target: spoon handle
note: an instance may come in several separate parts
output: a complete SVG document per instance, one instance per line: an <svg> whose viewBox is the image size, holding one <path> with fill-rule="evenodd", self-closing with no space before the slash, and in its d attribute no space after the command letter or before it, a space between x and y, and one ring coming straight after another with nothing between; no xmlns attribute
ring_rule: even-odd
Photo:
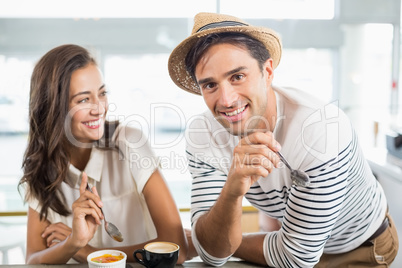
<svg viewBox="0 0 402 268"><path fill-rule="evenodd" d="M92 193L93 193L93 192L90 186L89 187L89 183L87 183L86 189ZM101 211L103 215L103 216L105 220L105 216L101 207L98 206L98 207Z"/></svg>
<svg viewBox="0 0 402 268"><path fill-rule="evenodd" d="M288 168L288 169L292 171L293 170L287 161L279 151L277 152L276 152L278 156L279 156L281 160Z"/></svg>
<svg viewBox="0 0 402 268"><path fill-rule="evenodd" d="M104 226L106 231L110 237L119 242L122 242L123 240L122 234L121 233L117 227L112 223L107 221L104 213L102 209L102 208L99 207L99 208L103 215ZM94 193L89 185L89 183L87 183L86 189L92 193Z"/></svg>

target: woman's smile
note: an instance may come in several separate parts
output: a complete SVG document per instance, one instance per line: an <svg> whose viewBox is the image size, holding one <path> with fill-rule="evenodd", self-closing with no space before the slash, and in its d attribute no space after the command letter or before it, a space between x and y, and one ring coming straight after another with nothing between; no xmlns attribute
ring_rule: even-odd
<svg viewBox="0 0 402 268"><path fill-rule="evenodd" d="M94 129L96 129L100 127L100 125L104 123L103 121L103 117L101 118L100 118L96 120L83 122L83 124L89 128Z"/></svg>

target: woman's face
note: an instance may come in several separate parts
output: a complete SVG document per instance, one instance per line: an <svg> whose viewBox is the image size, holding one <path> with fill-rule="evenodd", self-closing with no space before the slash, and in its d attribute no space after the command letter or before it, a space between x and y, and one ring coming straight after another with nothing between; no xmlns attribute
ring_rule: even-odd
<svg viewBox="0 0 402 268"><path fill-rule="evenodd" d="M107 112L108 102L106 94L107 93L101 72L95 64L89 64L86 66L76 70L72 73L70 84L69 101L69 112L71 123L71 133L73 137L73 141L79 141L74 145L79 146L79 143L89 143L99 139L103 136L104 128L105 116ZM71 141L70 136L69 139Z"/></svg>

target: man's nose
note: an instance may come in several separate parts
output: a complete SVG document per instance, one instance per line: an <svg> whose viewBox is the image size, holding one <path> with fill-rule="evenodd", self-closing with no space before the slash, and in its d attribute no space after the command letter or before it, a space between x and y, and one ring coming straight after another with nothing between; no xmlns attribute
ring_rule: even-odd
<svg viewBox="0 0 402 268"><path fill-rule="evenodd" d="M218 102L220 106L226 107L230 107L238 100L238 96L235 90L232 85L222 85L219 89L219 98Z"/></svg>

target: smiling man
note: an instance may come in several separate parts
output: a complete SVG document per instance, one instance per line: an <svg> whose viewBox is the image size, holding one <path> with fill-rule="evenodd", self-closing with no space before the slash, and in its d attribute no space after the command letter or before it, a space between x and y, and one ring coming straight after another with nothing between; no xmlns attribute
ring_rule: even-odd
<svg viewBox="0 0 402 268"><path fill-rule="evenodd" d="M334 104L326 104L297 89L273 87L274 69L279 65L282 51L280 38L273 30L263 27L255 27L235 17L210 13L201 13L195 16L192 34L175 48L169 59L169 73L176 85L185 90L202 96L209 110L194 120L187 129L187 153L192 180L191 212L192 216L192 241L197 252L206 263L217 266L222 265L233 255L254 263L277 267L384 267L393 262L398 250L398 240L396 230L387 208L387 202L382 188L373 175L360 149L356 135L347 116ZM244 197L264 214L281 222L280 230L265 233L243 234L241 227L242 206ZM310 182L305 186L293 184L290 172L280 161L277 154L280 150L292 167L307 172Z"/></svg>
<svg viewBox="0 0 402 268"><path fill-rule="evenodd" d="M206 104L220 123L232 133L235 135L241 135L243 130L251 129L272 130L275 122L273 119L276 117L275 104L275 96L271 87L267 87L267 81L271 82L273 77L272 59L270 59L260 67L244 48L234 45L232 41L231 44L225 43L215 45L208 49L200 59L196 69L195 76L203 94Z"/></svg>

